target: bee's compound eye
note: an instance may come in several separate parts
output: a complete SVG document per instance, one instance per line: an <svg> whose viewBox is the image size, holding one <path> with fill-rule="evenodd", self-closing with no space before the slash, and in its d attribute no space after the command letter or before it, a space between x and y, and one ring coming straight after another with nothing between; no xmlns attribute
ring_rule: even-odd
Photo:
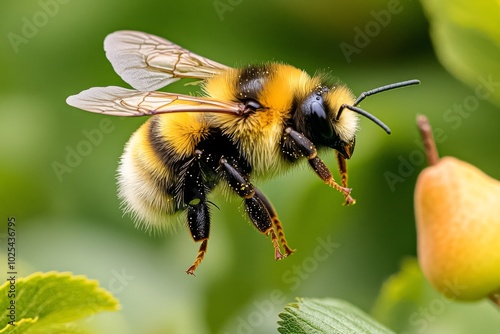
<svg viewBox="0 0 500 334"><path fill-rule="evenodd" d="M310 110L310 115L311 121L314 126L318 128L322 136L326 138L331 138L333 135L333 130L331 126L323 105L316 101L311 103ZM321 101L322 103L322 98Z"/></svg>
<svg viewBox="0 0 500 334"><path fill-rule="evenodd" d="M318 139L324 138L328 139L334 136L333 126L330 118L325 106L323 94L329 91L328 87L323 86L318 87L305 98L300 107L300 111L305 118L306 123L307 123L312 135L319 135Z"/></svg>

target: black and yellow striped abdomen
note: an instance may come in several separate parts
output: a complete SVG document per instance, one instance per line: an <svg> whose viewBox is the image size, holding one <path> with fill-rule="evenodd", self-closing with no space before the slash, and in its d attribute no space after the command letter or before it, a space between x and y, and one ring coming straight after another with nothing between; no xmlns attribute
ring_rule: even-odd
<svg viewBox="0 0 500 334"><path fill-rule="evenodd" d="M162 228L171 224L171 216L180 210L182 205L175 196L180 178L180 169L185 162L191 159L196 145L208 135L208 128L201 114L187 113L177 113L153 116L132 135L124 150L118 170L119 197L122 199L125 210L131 212L136 221L144 222L148 228Z"/></svg>

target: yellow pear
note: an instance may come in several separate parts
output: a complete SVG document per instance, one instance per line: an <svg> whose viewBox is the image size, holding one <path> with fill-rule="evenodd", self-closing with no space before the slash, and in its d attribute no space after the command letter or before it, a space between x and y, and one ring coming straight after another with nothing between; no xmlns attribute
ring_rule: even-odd
<svg viewBox="0 0 500 334"><path fill-rule="evenodd" d="M420 117L419 124L427 150L430 165L421 172L417 181L414 200L417 229L419 262L424 274L434 287L448 298L460 300L476 300L487 297L499 304L500 282L500 182L490 177L474 166L453 157L446 157L439 159L427 120Z"/></svg>

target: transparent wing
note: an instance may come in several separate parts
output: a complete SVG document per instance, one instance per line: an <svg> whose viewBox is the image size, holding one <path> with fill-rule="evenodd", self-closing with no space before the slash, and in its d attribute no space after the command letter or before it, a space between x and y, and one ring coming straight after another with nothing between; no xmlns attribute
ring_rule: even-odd
<svg viewBox="0 0 500 334"><path fill-rule="evenodd" d="M136 89L143 91L154 91L182 78L193 78L204 79L212 76L228 68L228 67L195 54L165 39L142 32L132 31L118 31L108 35L104 41L104 47L106 54L114 69L122 78L126 82Z"/></svg>
<svg viewBox="0 0 500 334"><path fill-rule="evenodd" d="M237 103L223 102L207 98L161 92L144 92L113 86L107 87L94 87L67 98L66 102L71 106L92 112L116 116L145 116L165 113L182 112L201 112L224 113L241 115L245 112L244 105Z"/></svg>

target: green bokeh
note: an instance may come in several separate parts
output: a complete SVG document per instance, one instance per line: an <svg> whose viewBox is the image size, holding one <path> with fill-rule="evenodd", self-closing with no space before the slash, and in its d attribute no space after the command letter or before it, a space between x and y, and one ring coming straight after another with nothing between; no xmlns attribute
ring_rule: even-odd
<svg viewBox="0 0 500 334"><path fill-rule="evenodd" d="M118 315L103 314L81 325L107 332L120 327L120 333L233 333L239 332L268 333L275 331L279 311L297 296L341 298L369 312L385 279L398 270L402 258L416 253L416 246L412 196L416 177L424 165L414 118L420 113L426 114L435 128L445 133L438 145L442 155L453 155L474 164L493 177L500 178L498 149L500 116L498 108L483 100L464 117L451 121L444 116L476 93L450 76L435 58L428 35L428 26L418 2L401 0L387 24L378 24L375 18L387 12L394 1L345 1L341 3L322 1L146 1L6 0L0 6L0 62L2 70L0 81L0 232L4 233L8 215L18 218L18 258L20 277L35 271L71 271L100 281L102 286L114 293L124 308ZM350 182L357 205L344 208L342 195L324 185L306 166L270 181L256 183L273 203L283 222L289 243L298 252L283 261L274 262L271 243L245 220L239 198L229 202L218 194L211 198L221 209L213 211L209 251L195 278L183 273L195 257L198 248L183 226L174 233L154 236L134 228L132 220L121 213L116 195L115 170L125 142L144 119L111 118L113 129L66 173L57 176L53 162L65 164L69 150L75 150L87 140L83 132L98 129L103 117L66 106L66 97L93 86L125 85L106 60L101 42L108 33L122 29L135 29L163 36L197 53L231 66L270 60L288 62L311 73L325 68L351 87L355 94L389 83L416 78L423 84L371 97L361 105L389 125L393 133L390 137L366 119L362 120L355 153L349 164ZM316 249L329 240L337 245L332 253L318 261ZM358 48L348 61L341 48L342 42ZM362 46L356 38L357 29L371 34ZM186 93L194 88L175 83L170 90ZM336 172L333 154L324 154L323 159ZM388 184L388 172L400 177L396 183ZM0 254L5 254L4 234ZM40 25L30 30L27 22ZM25 39L12 41L15 35ZM228 6L223 13L220 4Z"/></svg>

